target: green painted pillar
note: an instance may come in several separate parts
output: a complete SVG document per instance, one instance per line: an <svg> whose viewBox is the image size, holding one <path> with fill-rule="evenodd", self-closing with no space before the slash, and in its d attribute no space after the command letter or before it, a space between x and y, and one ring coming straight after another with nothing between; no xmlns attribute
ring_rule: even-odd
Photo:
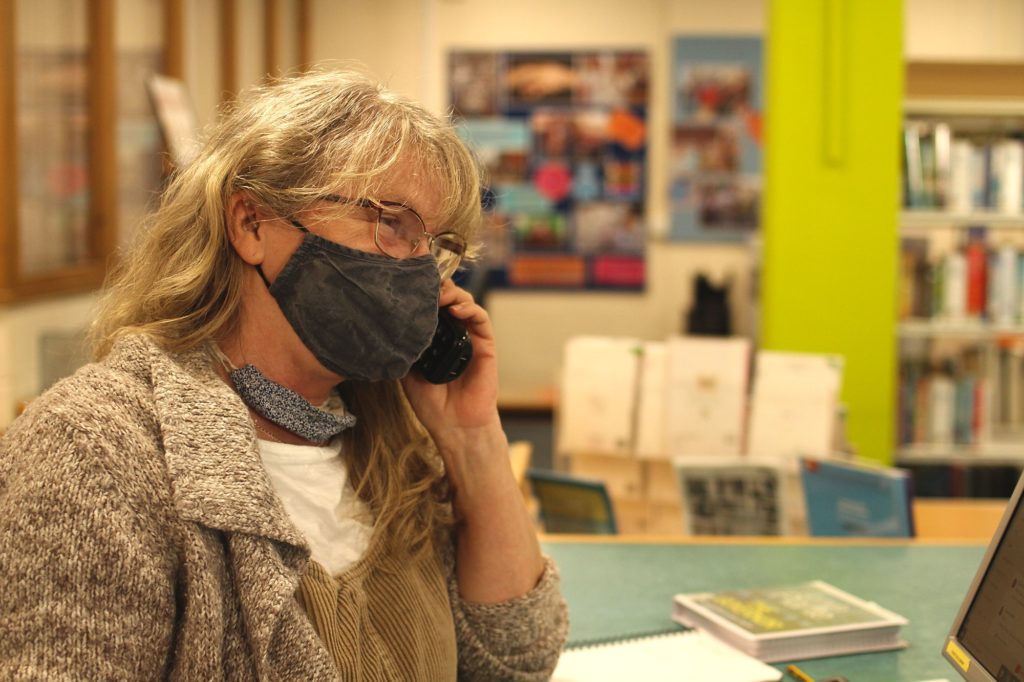
<svg viewBox="0 0 1024 682"><path fill-rule="evenodd" d="M895 0L770 0L766 54L767 70L766 143L761 296L761 344L765 349L835 353L845 357L843 401L848 407L848 437L860 455L890 463L894 446L896 366L896 322L901 105L903 88L903 3Z"/></svg>

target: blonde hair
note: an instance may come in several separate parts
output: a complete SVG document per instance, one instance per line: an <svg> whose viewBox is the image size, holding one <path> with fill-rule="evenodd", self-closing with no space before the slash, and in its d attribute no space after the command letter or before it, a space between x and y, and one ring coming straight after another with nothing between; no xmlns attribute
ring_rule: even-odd
<svg viewBox="0 0 1024 682"><path fill-rule="evenodd" d="M91 330L95 357L104 357L119 336L144 333L169 352L185 352L223 339L239 326L243 264L228 241L226 206L230 197L239 191L278 216L292 216L343 186L355 196L374 197L381 180L402 159L414 159L423 178L442 196L437 223L473 242L480 220L480 177L476 161L449 124L410 101L388 91L366 76L352 71L322 71L283 79L254 89L223 114L208 135L195 161L173 174L156 210L144 221L133 249L112 271ZM344 451L357 492L369 502L377 517L377 532L385 532L394 544L416 554L449 520L438 454L410 409L398 382L343 382L343 396L360 422L346 434Z"/></svg>

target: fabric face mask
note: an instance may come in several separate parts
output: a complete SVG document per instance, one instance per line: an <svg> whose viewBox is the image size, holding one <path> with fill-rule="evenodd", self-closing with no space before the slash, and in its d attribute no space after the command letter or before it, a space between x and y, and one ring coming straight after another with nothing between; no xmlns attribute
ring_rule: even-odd
<svg viewBox="0 0 1024 682"><path fill-rule="evenodd" d="M400 260L343 246L307 232L302 243L289 260L269 289L295 332L317 359L329 370L348 379L374 381L400 378L406 375L415 361L430 344L437 321L440 279L434 258L428 255Z"/></svg>

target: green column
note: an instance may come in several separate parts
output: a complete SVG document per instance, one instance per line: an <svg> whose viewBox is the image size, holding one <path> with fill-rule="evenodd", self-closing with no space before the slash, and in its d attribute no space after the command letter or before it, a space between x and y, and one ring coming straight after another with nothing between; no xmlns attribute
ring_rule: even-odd
<svg viewBox="0 0 1024 682"><path fill-rule="evenodd" d="M895 317L897 274L901 105L903 85L903 3L893 0L771 0L766 51L767 72L766 143L761 305L761 345L765 349L833 353L846 357L842 401L848 406L848 436L860 455L890 462L894 443L896 366Z"/></svg>

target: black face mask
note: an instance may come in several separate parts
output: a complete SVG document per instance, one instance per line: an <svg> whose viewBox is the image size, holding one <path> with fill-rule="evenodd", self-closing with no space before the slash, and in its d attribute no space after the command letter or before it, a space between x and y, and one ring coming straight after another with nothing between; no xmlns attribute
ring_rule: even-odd
<svg viewBox="0 0 1024 682"><path fill-rule="evenodd" d="M297 335L323 366L346 379L371 380L397 379L405 376L431 341L437 321L440 280L434 257L426 256L398 260L382 255L360 251L330 241L307 232L303 241L272 284L268 283L269 290Z"/></svg>

